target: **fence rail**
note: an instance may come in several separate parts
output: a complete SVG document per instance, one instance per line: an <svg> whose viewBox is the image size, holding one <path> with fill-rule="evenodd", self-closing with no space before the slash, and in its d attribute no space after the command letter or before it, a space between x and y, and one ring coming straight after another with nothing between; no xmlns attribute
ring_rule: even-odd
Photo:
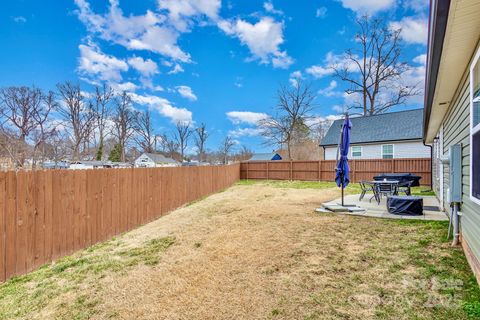
<svg viewBox="0 0 480 320"><path fill-rule="evenodd" d="M250 161L241 163L241 171L240 175L241 179L293 180L318 181L334 181L336 160L321 160L319 161ZM351 181L356 182L363 180L372 180L374 175L385 173L410 173L418 175L423 178L419 181L423 185L431 185L431 159L427 158L410 158L408 159L383 159L349 160Z"/></svg>
<svg viewBox="0 0 480 320"><path fill-rule="evenodd" d="M4 281L12 276L24 274L44 264L92 245L151 221L182 205L230 186L240 178L239 164L225 166L119 169L29 171L23 172L0 172L0 281Z"/></svg>

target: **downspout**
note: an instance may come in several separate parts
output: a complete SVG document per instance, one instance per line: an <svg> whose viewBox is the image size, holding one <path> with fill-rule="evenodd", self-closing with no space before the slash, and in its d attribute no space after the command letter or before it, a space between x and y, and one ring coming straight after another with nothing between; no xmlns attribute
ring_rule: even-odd
<svg viewBox="0 0 480 320"><path fill-rule="evenodd" d="M459 242L459 238L460 234L459 229L459 219L458 208L459 204L456 202L454 203L453 204L452 218L453 230L453 240L451 245L454 246L458 246Z"/></svg>
<svg viewBox="0 0 480 320"><path fill-rule="evenodd" d="M433 146L431 145L426 144L425 141L422 141L423 145L430 148L430 160L431 158L430 167L430 173L431 177L430 186L430 191L433 191Z"/></svg>

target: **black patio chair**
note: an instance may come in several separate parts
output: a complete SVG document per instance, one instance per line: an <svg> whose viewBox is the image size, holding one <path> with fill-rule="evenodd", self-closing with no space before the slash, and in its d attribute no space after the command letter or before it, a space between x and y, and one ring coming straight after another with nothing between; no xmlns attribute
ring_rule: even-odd
<svg viewBox="0 0 480 320"><path fill-rule="evenodd" d="M371 191L374 195L376 199L375 185L374 184L364 180L363 180L359 182L359 184L361 188L361 193L359 199L360 202L364 197L366 193Z"/></svg>
<svg viewBox="0 0 480 320"><path fill-rule="evenodd" d="M398 184L388 183L379 183L375 185L377 186L376 187L379 200L380 198L381 200L382 196L386 196L397 195L398 193ZM379 202L381 201L376 201Z"/></svg>
<svg viewBox="0 0 480 320"><path fill-rule="evenodd" d="M397 192L397 194L401 193L405 193L406 196L410 196L411 194L411 188L414 181L408 181L402 184L399 184Z"/></svg>

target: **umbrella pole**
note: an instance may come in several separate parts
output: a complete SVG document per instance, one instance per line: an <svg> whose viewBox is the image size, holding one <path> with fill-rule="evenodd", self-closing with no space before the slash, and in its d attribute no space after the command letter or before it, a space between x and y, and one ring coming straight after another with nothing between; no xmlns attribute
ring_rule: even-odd
<svg viewBox="0 0 480 320"><path fill-rule="evenodd" d="M344 183L343 181L344 177L342 173L342 185L341 192L342 196L341 205L344 206Z"/></svg>

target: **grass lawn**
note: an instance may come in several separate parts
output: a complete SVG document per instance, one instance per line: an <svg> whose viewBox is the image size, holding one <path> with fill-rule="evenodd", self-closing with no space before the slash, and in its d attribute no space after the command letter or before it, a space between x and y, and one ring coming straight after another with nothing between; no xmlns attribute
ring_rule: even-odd
<svg viewBox="0 0 480 320"><path fill-rule="evenodd" d="M339 190L330 184L313 182L260 182L242 181L233 187L173 212L153 222L116 238L55 262L27 275L12 279L0 286L0 319L449 319L480 319L480 290L460 248L451 248L446 238L447 223L439 222L376 219L313 213L319 203L339 197Z"/></svg>
<svg viewBox="0 0 480 320"><path fill-rule="evenodd" d="M266 185L278 188L308 189L324 189L337 188L335 182L313 181L295 181L281 180L242 180L237 183L239 185L250 185L259 184ZM427 196L434 195L434 193L430 187L423 186L412 188L412 195ZM352 183L344 190L348 194L359 194L361 191L360 185L357 183Z"/></svg>

